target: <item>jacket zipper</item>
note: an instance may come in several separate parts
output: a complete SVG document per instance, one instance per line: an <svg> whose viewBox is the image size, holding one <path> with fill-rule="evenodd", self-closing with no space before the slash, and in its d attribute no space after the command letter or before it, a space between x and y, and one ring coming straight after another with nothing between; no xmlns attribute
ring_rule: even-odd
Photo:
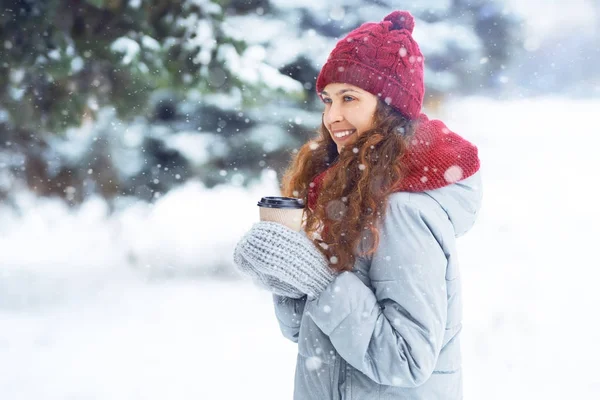
<svg viewBox="0 0 600 400"><path fill-rule="evenodd" d="M346 398L347 389L348 381L347 383L346 367L346 363L344 359L338 354L337 357L339 358L340 362L338 382L337 387L338 393L340 393L340 396L341 400L345 400ZM341 381L344 384L343 389L340 386Z"/></svg>

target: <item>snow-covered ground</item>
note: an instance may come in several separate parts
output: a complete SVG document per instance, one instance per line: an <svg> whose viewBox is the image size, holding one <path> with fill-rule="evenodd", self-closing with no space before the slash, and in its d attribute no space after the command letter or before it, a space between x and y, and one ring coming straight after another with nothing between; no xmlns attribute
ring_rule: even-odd
<svg viewBox="0 0 600 400"><path fill-rule="evenodd" d="M231 256L236 241L258 217L256 202L261 196L278 194L274 174L266 172L262 183L246 191L234 186L205 190L200 183L191 183L166 195L153 207L133 203L107 219L104 203L93 200L74 213L56 202L21 196L22 215L16 215L0 204L0 400L107 399L287 399L292 395L296 345L281 337L274 317L270 296L234 274ZM598 181L600 137L593 115L600 107L600 102L545 98L502 102L470 97L447 105L441 117L449 127L479 145L484 183L484 204L478 221L470 233L459 240L464 298L463 358L465 373L465 399L600 399L600 378L597 366L600 355L600 325L596 309L600 304L598 242L600 238L600 212L593 192Z"/></svg>

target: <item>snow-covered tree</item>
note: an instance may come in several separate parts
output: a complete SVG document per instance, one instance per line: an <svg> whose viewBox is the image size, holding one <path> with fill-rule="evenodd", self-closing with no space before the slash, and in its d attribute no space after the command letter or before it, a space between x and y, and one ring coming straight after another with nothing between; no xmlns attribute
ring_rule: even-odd
<svg viewBox="0 0 600 400"><path fill-rule="evenodd" d="M96 122L104 109L108 107L111 122L125 131L129 122L139 116L163 125L175 116L169 116L171 101L151 101L155 94L169 91L171 98L200 97L217 94L239 99L239 106L260 103L267 97L300 93L301 85L261 60L260 49L248 47L242 38L234 38L223 30L224 16L236 5L246 12L260 6L262 2L229 2L202 0L3 0L0 16L0 98L0 166L11 171L0 192L6 192L15 181L23 180L39 194L56 194L76 199L67 193L89 180L105 196L124 194L125 182L118 179L120 166L115 164L99 133L106 121L98 121L99 127L80 129L79 135L90 135L95 141L93 146L81 149L78 157L68 157L58 150L61 140L68 140L62 134L72 127L81 128L86 122ZM155 168L164 157L174 162L184 160L177 151L168 149L162 140L147 131L138 149L144 156L144 163ZM98 171L86 180L78 179L76 169Z"/></svg>

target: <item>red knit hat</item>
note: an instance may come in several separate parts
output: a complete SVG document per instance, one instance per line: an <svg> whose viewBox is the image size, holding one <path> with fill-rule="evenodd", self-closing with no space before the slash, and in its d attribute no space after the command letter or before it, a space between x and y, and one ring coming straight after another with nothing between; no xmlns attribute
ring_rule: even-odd
<svg viewBox="0 0 600 400"><path fill-rule="evenodd" d="M349 33L346 37L339 41L329 56L317 79L316 89L319 94L329 83L346 83L351 84L382 98L385 102L410 119L416 119L420 113L424 95L424 58L417 44L412 37L414 17L408 11L394 11L378 23L366 23Z"/></svg>

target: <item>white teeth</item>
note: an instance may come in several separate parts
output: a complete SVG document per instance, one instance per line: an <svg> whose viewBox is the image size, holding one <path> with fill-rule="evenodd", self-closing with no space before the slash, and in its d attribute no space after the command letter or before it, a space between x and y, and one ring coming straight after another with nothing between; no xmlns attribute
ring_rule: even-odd
<svg viewBox="0 0 600 400"><path fill-rule="evenodd" d="M348 130L346 131L338 132L334 134L335 137L340 138L348 135L355 131L353 130Z"/></svg>

